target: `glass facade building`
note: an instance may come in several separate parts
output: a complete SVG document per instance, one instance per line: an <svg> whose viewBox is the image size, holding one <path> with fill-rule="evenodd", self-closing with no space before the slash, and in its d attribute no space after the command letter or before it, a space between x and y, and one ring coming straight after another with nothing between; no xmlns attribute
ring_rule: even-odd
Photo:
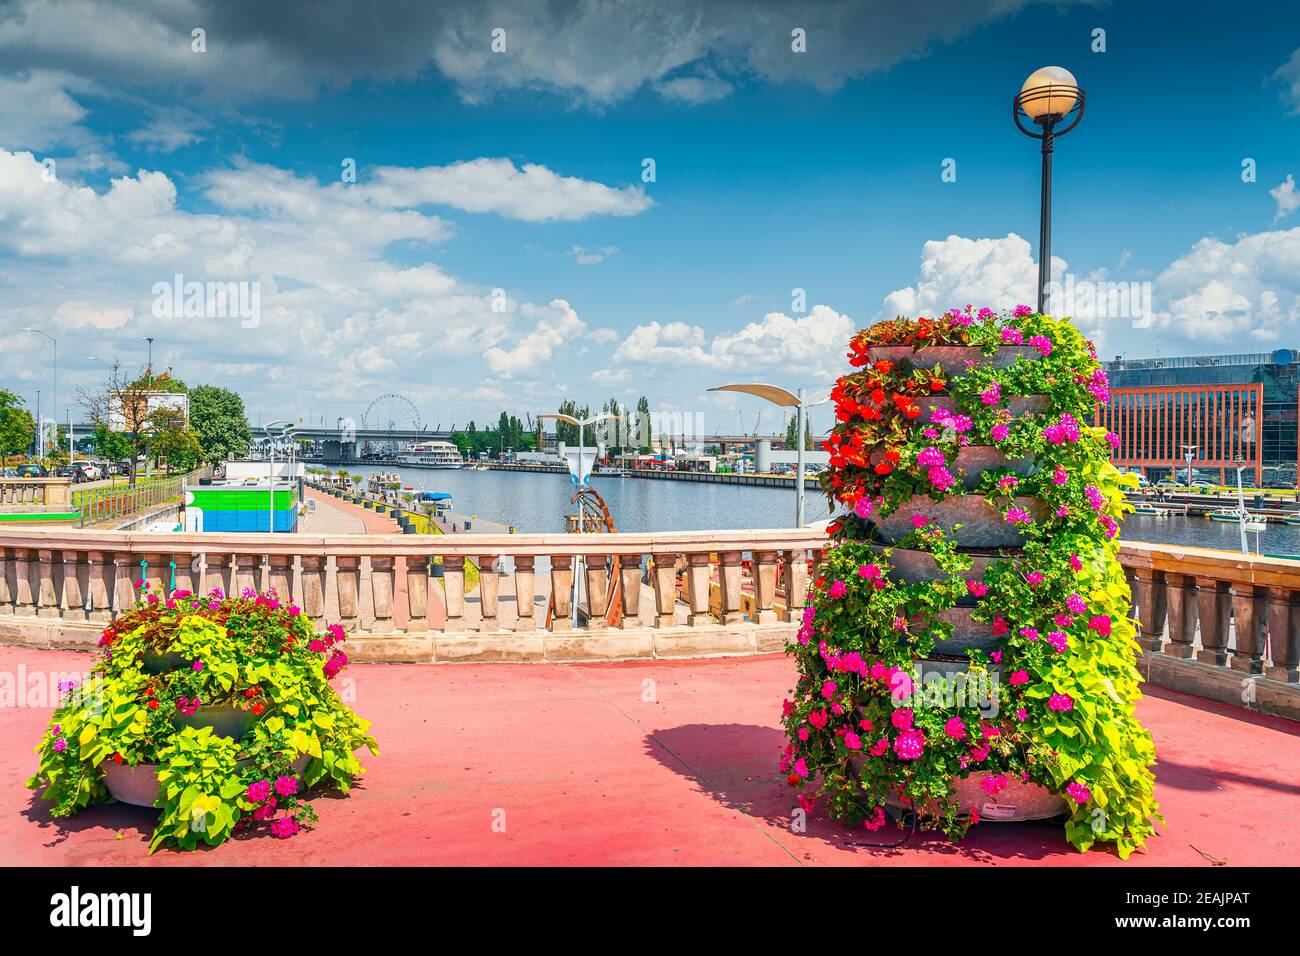
<svg viewBox="0 0 1300 956"><path fill-rule="evenodd" d="M1109 416L1120 426L1121 450L1129 448L1152 464L1163 463L1173 446L1191 442L1206 449L1197 453L1197 462L1231 454L1261 461L1263 468L1290 483L1295 481L1298 451L1298 396L1300 392L1300 350L1279 349L1272 352L1140 359L1118 359L1103 363L1116 394L1099 418L1104 422ZM1122 433L1145 428L1147 439ZM1153 432L1162 441L1159 451L1150 436ZM1227 386L1259 386L1251 389L1232 389ZM1129 456L1121 453L1115 459L1121 463ZM1181 457L1181 448L1175 448L1172 455Z"/></svg>

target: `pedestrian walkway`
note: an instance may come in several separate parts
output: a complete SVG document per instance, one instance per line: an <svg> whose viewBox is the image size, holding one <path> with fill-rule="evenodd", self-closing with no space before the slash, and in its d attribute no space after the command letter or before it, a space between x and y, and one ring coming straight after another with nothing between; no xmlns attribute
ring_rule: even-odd
<svg viewBox="0 0 1300 956"><path fill-rule="evenodd" d="M671 865L901 866L926 865L1116 866L1120 862L1111 850L1079 853L1067 847L1061 826L1047 823L980 823L961 844L920 832L895 849L874 848L907 835L895 829L850 831L828 819L820 803L794 828L795 795L776 765L782 748L781 705L797 675L792 660L772 655L726 659L596 664L353 665L343 674L358 713L370 721L382 755L360 754L367 773L346 799L316 799L319 825L289 840L237 838L212 851L144 853L157 811L119 804L93 807L69 819L51 819L48 805L22 786L37 764L31 749L47 725L50 707L0 707L0 865L86 866ZM1125 864L1132 871L1146 866L1291 865L1300 857L1300 729L1293 723L1147 685L1136 712L1157 741L1156 796L1166 820L1157 837ZM0 673L78 672L89 666L89 654L0 646Z"/></svg>

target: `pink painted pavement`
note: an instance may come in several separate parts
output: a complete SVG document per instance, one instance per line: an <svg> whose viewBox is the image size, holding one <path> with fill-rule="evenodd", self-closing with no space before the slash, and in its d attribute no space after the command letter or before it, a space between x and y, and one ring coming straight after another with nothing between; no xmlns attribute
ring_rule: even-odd
<svg viewBox="0 0 1300 956"><path fill-rule="evenodd" d="M1077 853L1065 847L1061 830L1048 824L981 824L959 845L921 833L895 851L853 844L881 840L890 833L849 832L814 812L804 835L789 830L792 794L774 766L784 741L779 725L780 702L794 682L793 666L783 656L573 665L352 665L341 678L355 681L356 709L373 721L382 756L362 755L370 771L348 798L324 796L314 801L321 820L316 829L284 842L265 836L239 838L211 851L144 853L155 813L123 805L101 806L57 822L23 784L36 764L32 749L48 719L49 708L24 707L0 709L0 865L569 865L1119 865L1111 852ZM1234 865L1294 864L1300 854L1300 725L1152 687L1138 711L1156 738L1159 756L1157 795L1167 819L1163 833L1128 865L1210 866L1213 857ZM83 669L90 659L79 653L0 647L0 672L44 672Z"/></svg>

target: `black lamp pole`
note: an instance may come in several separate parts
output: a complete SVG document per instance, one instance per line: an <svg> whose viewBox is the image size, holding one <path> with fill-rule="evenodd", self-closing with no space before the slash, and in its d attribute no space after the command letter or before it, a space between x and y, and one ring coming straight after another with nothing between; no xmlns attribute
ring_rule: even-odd
<svg viewBox="0 0 1300 956"><path fill-rule="evenodd" d="M1041 141L1041 178L1039 263L1037 308L1040 313L1045 313L1047 305L1047 288L1051 280L1051 230L1052 160L1055 139L1066 134L1076 127L1083 116L1085 96L1083 89L1072 85L1045 83L1037 86L1027 86L1013 100L1013 118L1021 133ZM1072 106L1062 113L1043 111L1042 107L1053 107L1052 98L1063 99L1073 94L1075 98ZM1022 119L1028 119L1039 128L1037 131L1027 128ZM1064 128L1057 128L1068 116L1073 118Z"/></svg>

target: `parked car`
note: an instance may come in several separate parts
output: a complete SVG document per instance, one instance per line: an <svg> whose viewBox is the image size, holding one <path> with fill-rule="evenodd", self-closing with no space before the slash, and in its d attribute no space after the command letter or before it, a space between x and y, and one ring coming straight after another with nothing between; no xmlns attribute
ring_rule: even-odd
<svg viewBox="0 0 1300 956"><path fill-rule="evenodd" d="M44 465L36 463L21 464L17 468L16 477L23 478L42 478L49 477L49 472Z"/></svg>
<svg viewBox="0 0 1300 956"><path fill-rule="evenodd" d="M1181 481L1171 478L1164 478L1156 483L1156 488L1167 490L1173 490L1185 487Z"/></svg>

